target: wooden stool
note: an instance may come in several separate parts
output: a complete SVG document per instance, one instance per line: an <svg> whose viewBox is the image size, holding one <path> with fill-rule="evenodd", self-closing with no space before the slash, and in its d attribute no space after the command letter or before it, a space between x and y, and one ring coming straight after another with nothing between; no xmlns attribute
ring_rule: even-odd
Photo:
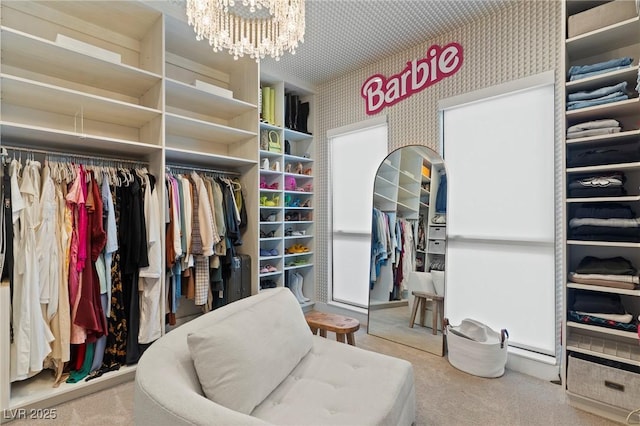
<svg viewBox="0 0 640 426"><path fill-rule="evenodd" d="M433 303L434 307L432 318L432 335L437 335L437 329L438 317L440 317L441 324L444 324L444 297L430 293L418 291L412 291L414 299L409 327L413 328L418 309L420 309L420 325L425 327L425 314L427 306L427 302Z"/></svg>
<svg viewBox="0 0 640 426"><path fill-rule="evenodd" d="M319 335L326 338L327 331L336 332L336 340L343 343L345 342L345 335L349 345L355 346L355 339L354 334L360 327L360 322L356 319L336 314L316 311L311 311L305 314L305 318L314 336L319 330Z"/></svg>

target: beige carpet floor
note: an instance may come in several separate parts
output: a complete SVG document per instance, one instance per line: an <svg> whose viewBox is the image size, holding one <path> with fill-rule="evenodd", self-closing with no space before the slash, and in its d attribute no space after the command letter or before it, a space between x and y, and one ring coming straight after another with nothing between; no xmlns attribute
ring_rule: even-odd
<svg viewBox="0 0 640 426"><path fill-rule="evenodd" d="M564 392L561 386L508 370L500 379L488 379L472 376L451 367L446 359L412 348L369 335L362 328L356 335L356 343L358 347L409 360L414 368L417 404L416 425L489 425L494 426L528 425L607 426L616 424L604 419L573 408L566 403ZM55 420L22 420L11 422L12 426L29 425L89 425L94 426L133 425L133 383L129 382L55 407L59 418Z"/></svg>

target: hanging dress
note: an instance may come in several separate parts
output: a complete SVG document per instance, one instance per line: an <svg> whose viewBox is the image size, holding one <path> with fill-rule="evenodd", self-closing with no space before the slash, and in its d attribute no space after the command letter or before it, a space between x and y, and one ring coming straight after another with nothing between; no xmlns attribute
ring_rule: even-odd
<svg viewBox="0 0 640 426"><path fill-rule="evenodd" d="M140 269L140 280L142 289L140 303L140 326L138 338L138 342L142 344L152 343L161 336L163 323L161 309L162 294L161 287L161 279L163 271L162 258L161 226L157 186L153 176L147 175L145 179L144 212L146 224L149 266Z"/></svg>
<svg viewBox="0 0 640 426"><path fill-rule="evenodd" d="M28 161L23 173L19 188L19 192L24 203L24 208L20 210L18 219L14 224L14 235L19 236L15 249L14 292L14 342L11 346L11 375L12 381L25 379L42 370L45 358L51 351L50 344L54 338L44 317L40 302L40 285L36 235L36 229L38 225L39 207L40 163L35 161ZM14 169L16 180L18 166Z"/></svg>
<svg viewBox="0 0 640 426"><path fill-rule="evenodd" d="M127 319L124 307L124 299L121 275L120 248L119 235L118 237L118 248L112 252L111 273L111 291L110 310L108 318L108 325L107 346L105 350L103 365L95 376L101 376L104 372L117 369L126 363ZM118 187L114 187L111 192L112 197L116 229L120 229L120 217L121 207L119 194L120 190Z"/></svg>

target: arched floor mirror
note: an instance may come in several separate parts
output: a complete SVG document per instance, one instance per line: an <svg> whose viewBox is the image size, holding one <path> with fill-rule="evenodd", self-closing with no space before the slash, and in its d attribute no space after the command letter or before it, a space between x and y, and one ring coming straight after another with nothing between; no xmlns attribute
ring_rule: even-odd
<svg viewBox="0 0 640 426"><path fill-rule="evenodd" d="M391 152L378 167L373 186L370 281L368 319L368 333L383 338L442 356L444 352L444 341L442 331L442 322L446 292L444 278L446 251L446 173L444 161L439 154L429 148L419 145L408 145Z"/></svg>

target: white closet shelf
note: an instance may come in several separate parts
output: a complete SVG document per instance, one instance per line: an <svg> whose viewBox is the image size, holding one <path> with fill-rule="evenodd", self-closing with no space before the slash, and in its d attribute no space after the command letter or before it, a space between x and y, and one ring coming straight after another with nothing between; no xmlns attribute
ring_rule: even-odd
<svg viewBox="0 0 640 426"><path fill-rule="evenodd" d="M287 154L284 154L284 158L286 162L295 162L308 163L313 162L313 159L305 157Z"/></svg>
<svg viewBox="0 0 640 426"><path fill-rule="evenodd" d="M313 135L301 132L296 131L291 129L285 128L284 131L284 135L286 140L293 141L295 142L305 140L309 140L313 139Z"/></svg>
<svg viewBox="0 0 640 426"><path fill-rule="evenodd" d="M189 164L194 166L211 167L234 168L256 164L256 161L242 158L221 155L213 154L207 154L200 151L195 151L169 147L165 147L165 152L167 163Z"/></svg>
<svg viewBox="0 0 640 426"><path fill-rule="evenodd" d="M285 252L284 257L286 258L290 258L302 256L314 254L312 253L314 252L310 251L308 252L302 253L286 254Z"/></svg>
<svg viewBox="0 0 640 426"><path fill-rule="evenodd" d="M299 269L308 268L313 266L313 263L307 263L307 264L291 266L285 266L284 270L286 271Z"/></svg>
<svg viewBox="0 0 640 426"><path fill-rule="evenodd" d="M579 323L571 321L567 321L567 326L569 327L592 331L609 335L627 338L638 340L638 333L636 332L626 331L609 328Z"/></svg>
<svg viewBox="0 0 640 426"><path fill-rule="evenodd" d="M583 121L606 117L632 115L637 113L640 103L638 97L617 102L578 109L566 111L567 120L574 124Z"/></svg>
<svg viewBox="0 0 640 426"><path fill-rule="evenodd" d="M115 154L128 157L142 158L162 150L160 146L126 140L105 137L97 135L82 134L54 129L9 122L0 121L0 135L4 144L12 144L28 146L43 146L50 147L54 151L90 152L113 156Z"/></svg>
<svg viewBox="0 0 640 426"><path fill-rule="evenodd" d="M418 184L421 182L420 177L417 177L412 174L405 171L404 170L400 170L399 177L399 183L402 184L412 184L416 183Z"/></svg>
<svg viewBox="0 0 640 426"><path fill-rule="evenodd" d="M139 98L161 80L161 76L141 69L124 64L112 62L64 47L48 40L37 37L6 27L1 27L0 36L3 46L2 57L3 65L8 65L33 72L89 86L98 86L103 89Z"/></svg>
<svg viewBox="0 0 640 426"><path fill-rule="evenodd" d="M569 203L574 203L597 202L629 202L640 201L640 195L633 196L609 197L602 197L580 198L568 198L567 201Z"/></svg>
<svg viewBox="0 0 640 426"><path fill-rule="evenodd" d="M307 235L289 236L285 236L284 239L287 240L309 239L310 239L314 237L314 235L313 234L309 234ZM303 252L305 253L300 253L290 254L293 255L304 255L313 253L311 252Z"/></svg>
<svg viewBox="0 0 640 426"><path fill-rule="evenodd" d="M257 108L257 106L243 101L218 95L199 89L194 86L178 81L170 79L166 79L166 104L179 109L201 113L205 111L215 111L215 116L225 119L230 119Z"/></svg>
<svg viewBox="0 0 640 426"><path fill-rule="evenodd" d="M385 173L397 173L399 170L389 159L385 159L381 164L379 167L378 174Z"/></svg>
<svg viewBox="0 0 640 426"><path fill-rule="evenodd" d="M242 67L242 62L249 63L249 58L246 57L236 61L231 54L216 54L206 41L197 41L194 32L188 27L184 18L184 7L181 9L170 2L144 1L152 7L162 9L172 9L169 13L165 14L165 48L168 60L170 56L183 58L207 68L214 70L218 73L223 73L228 75L239 72ZM176 13L180 14L180 16L172 16Z"/></svg>
<svg viewBox="0 0 640 426"><path fill-rule="evenodd" d="M388 197L377 192L374 192L374 198L376 202L385 203L390 203L394 205L396 201L395 200ZM382 208L382 210L385 210L385 208Z"/></svg>
<svg viewBox="0 0 640 426"><path fill-rule="evenodd" d="M269 130L280 131L281 129L280 127L266 122L260 122L259 125L260 129L263 130Z"/></svg>
<svg viewBox="0 0 640 426"><path fill-rule="evenodd" d="M260 172L260 174L263 176L273 176L277 177L280 176L281 172L274 171L269 169L262 169L261 167Z"/></svg>
<svg viewBox="0 0 640 426"><path fill-rule="evenodd" d="M428 208L429 206L428 204L421 202L420 201L420 206L424 208Z"/></svg>
<svg viewBox="0 0 640 426"><path fill-rule="evenodd" d="M394 183L389 180L378 174L375 178L375 183L376 189L381 188L394 188L396 187L395 183Z"/></svg>
<svg viewBox="0 0 640 426"><path fill-rule="evenodd" d="M130 381L135 377L136 366L122 366L119 370L107 373L100 377L87 382L83 381L71 384L63 383L57 388L53 388L53 376L46 371L44 371L36 376L25 381L11 383L11 391L10 406L5 408L15 409L22 408L46 408L57 405L62 402L75 398L86 396L87 389L91 389L92 392L108 388L120 383Z"/></svg>
<svg viewBox="0 0 640 426"><path fill-rule="evenodd" d="M399 212L400 211L404 213L417 213L417 209L413 207L409 206L398 201L397 204Z"/></svg>
<svg viewBox="0 0 640 426"><path fill-rule="evenodd" d="M566 40L566 47L567 53L570 59L583 58L590 57L611 50L611 46L624 46L636 43L640 40L640 17L636 17L571 38Z"/></svg>
<svg viewBox="0 0 640 426"><path fill-rule="evenodd" d="M280 190L264 188L260 188L260 192L263 193L278 193L282 192Z"/></svg>
<svg viewBox="0 0 640 426"><path fill-rule="evenodd" d="M274 276L279 275L283 272L279 270L273 272L263 273L259 274L259 278L270 277Z"/></svg>
<svg viewBox="0 0 640 426"><path fill-rule="evenodd" d="M632 290L624 289L593 285L583 284L568 282L567 284L567 288L580 289L582 290L595 291L607 293L619 294L623 295L640 296L640 289Z"/></svg>
<svg viewBox="0 0 640 426"><path fill-rule="evenodd" d="M402 186L398 186L398 199L401 200L411 200L416 199L417 195L415 192Z"/></svg>
<svg viewBox="0 0 640 426"><path fill-rule="evenodd" d="M638 139L640 136L640 130L631 130L617 133L587 137L571 139L566 139L566 145L578 144L599 143L609 141L612 143L625 142L623 141Z"/></svg>
<svg viewBox="0 0 640 426"><path fill-rule="evenodd" d="M0 74L3 102L9 104L22 106L36 110L41 110L74 117L77 113L79 120L86 119L111 123L129 127L140 128L162 114L159 110L72 90L4 74Z"/></svg>
<svg viewBox="0 0 640 426"><path fill-rule="evenodd" d="M278 158L282 156L282 154L276 152L264 150L260 150L260 157L263 158Z"/></svg>
<svg viewBox="0 0 640 426"><path fill-rule="evenodd" d="M630 344L606 338L601 338L575 332L568 335L567 344L568 350L599 357L615 361L626 363L631 365L640 366L640 347L636 344Z"/></svg>
<svg viewBox="0 0 640 426"><path fill-rule="evenodd" d="M213 123L201 120L186 117L171 113L165 113L166 123L166 133L184 137L225 144L231 144L249 139L256 136L256 133Z"/></svg>
<svg viewBox="0 0 640 426"><path fill-rule="evenodd" d="M598 241L576 240L567 240L567 244L570 245L594 246L611 247L640 248L640 243L634 242L609 242Z"/></svg>
<svg viewBox="0 0 640 426"><path fill-rule="evenodd" d="M599 88L616 84L622 81L632 82L636 80L638 73L638 65L625 69L613 71L574 81L568 81L566 84L567 93L572 93L585 90L593 90Z"/></svg>
<svg viewBox="0 0 640 426"><path fill-rule="evenodd" d="M640 167L640 162L634 162L632 163L627 163L609 164L594 166L590 166L567 168L566 171L568 173L572 173L593 172L613 170L623 170L636 169Z"/></svg>

